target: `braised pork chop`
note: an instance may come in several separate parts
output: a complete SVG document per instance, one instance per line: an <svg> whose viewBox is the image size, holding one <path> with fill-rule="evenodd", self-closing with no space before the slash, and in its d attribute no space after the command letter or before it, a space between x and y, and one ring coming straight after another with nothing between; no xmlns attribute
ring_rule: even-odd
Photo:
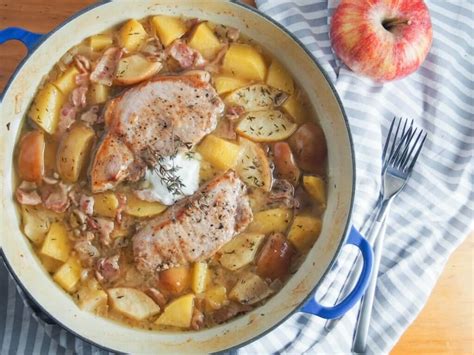
<svg viewBox="0 0 474 355"><path fill-rule="evenodd" d="M170 208L166 212L152 220L133 237L133 250L137 268L144 272L153 272L167 269L171 267L206 259L213 255L216 251L240 232L244 230L251 221L253 216L246 193L246 186L238 177L234 171L230 170L225 173L213 179L193 195Z"/></svg>
<svg viewBox="0 0 474 355"><path fill-rule="evenodd" d="M96 152L90 172L92 191L98 192L113 188L120 182L130 177L131 172L144 165L143 161L150 164L150 157L173 155L180 147L190 148L197 143L206 135L216 128L218 117L223 113L224 105L216 92L207 79L209 76L196 74L194 75L166 76L158 76L143 84L133 87L120 96L108 103L105 115L107 132ZM115 147L104 147L112 142ZM111 160L115 164L105 164ZM116 162L122 164L117 167ZM129 158L131 152L133 159Z"/></svg>

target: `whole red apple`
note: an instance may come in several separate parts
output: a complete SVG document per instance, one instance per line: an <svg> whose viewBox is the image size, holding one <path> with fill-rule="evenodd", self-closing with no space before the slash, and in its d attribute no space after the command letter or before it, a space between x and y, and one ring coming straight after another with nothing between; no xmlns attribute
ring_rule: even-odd
<svg viewBox="0 0 474 355"><path fill-rule="evenodd" d="M330 35L333 49L338 57L353 71L370 77L379 82L383 82L401 78L415 71L425 59L430 49L432 41L432 27L428 9L423 0L342 0L336 10L332 19Z"/></svg>

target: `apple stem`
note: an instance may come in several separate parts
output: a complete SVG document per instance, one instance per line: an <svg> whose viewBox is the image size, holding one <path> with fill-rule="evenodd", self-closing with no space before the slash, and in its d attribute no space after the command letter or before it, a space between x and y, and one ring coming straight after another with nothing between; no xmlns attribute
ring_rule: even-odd
<svg viewBox="0 0 474 355"><path fill-rule="evenodd" d="M387 19L382 21L382 26L388 31L390 31L395 27L399 25L410 25L411 23L412 22L408 19L398 19L394 18L392 19Z"/></svg>

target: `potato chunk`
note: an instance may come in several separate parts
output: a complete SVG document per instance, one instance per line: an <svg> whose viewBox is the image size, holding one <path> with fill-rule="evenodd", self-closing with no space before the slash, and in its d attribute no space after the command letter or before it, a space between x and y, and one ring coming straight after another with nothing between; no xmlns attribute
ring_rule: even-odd
<svg viewBox="0 0 474 355"><path fill-rule="evenodd" d="M143 320L160 313L160 307L148 296L143 292L133 288L119 287L106 290L108 294L111 308L117 312L122 314L132 319L139 320Z"/></svg>
<svg viewBox="0 0 474 355"><path fill-rule="evenodd" d="M320 206L325 207L326 203L326 193L324 180L320 177L314 176L303 176L303 184L305 189L314 200L318 202Z"/></svg>
<svg viewBox="0 0 474 355"><path fill-rule="evenodd" d="M45 146L46 148L44 133L38 130L35 130L24 135L21 140L18 157L18 172L21 179L24 180L39 183L42 181L45 170Z"/></svg>
<svg viewBox="0 0 474 355"><path fill-rule="evenodd" d="M236 301L240 302L242 304L252 305L268 297L273 293L272 289L268 286L264 280L257 275L249 272L241 276L241 277L229 294L229 298Z"/></svg>
<svg viewBox="0 0 474 355"><path fill-rule="evenodd" d="M175 17L170 16L158 15L160 16L155 16L151 19L151 23L160 39L161 43L165 46L167 46L177 39L183 36L187 32L187 28L184 22L180 19Z"/></svg>
<svg viewBox="0 0 474 355"><path fill-rule="evenodd" d="M57 260L65 262L68 258L71 250L71 244L69 240L68 232L65 226L61 221L52 223L41 248L40 252L45 255Z"/></svg>
<svg viewBox="0 0 474 355"><path fill-rule="evenodd" d="M98 314L106 313L105 312L107 308L108 296L106 292L101 289L96 279L94 278L87 280L86 284L82 284L78 291L76 295L78 302L79 308L86 311Z"/></svg>
<svg viewBox="0 0 474 355"><path fill-rule="evenodd" d="M120 46L124 48L129 52L137 51L142 45L147 37L147 33L141 23L134 19L131 19L124 24L120 29L118 35L119 42Z"/></svg>
<svg viewBox="0 0 474 355"><path fill-rule="evenodd" d="M92 105L101 104L107 101L109 97L110 88L109 86L97 83L93 83L95 84L92 84L88 92L87 93L87 102Z"/></svg>
<svg viewBox="0 0 474 355"><path fill-rule="evenodd" d="M166 206L158 202L152 202L139 199L133 194L131 193L127 195L127 203L125 208L125 212L129 215L136 217L149 217L154 216L161 213L166 210Z"/></svg>
<svg viewBox="0 0 474 355"><path fill-rule="evenodd" d="M320 233L322 224L320 219L312 216L306 215L300 215L295 217L293 222L288 233L288 240L301 252L305 252L311 248L314 243L317 239Z"/></svg>
<svg viewBox="0 0 474 355"><path fill-rule="evenodd" d="M192 280L191 287L194 293L198 294L204 292L206 287L206 283L208 271L208 266L206 262L197 262L193 265L192 274Z"/></svg>
<svg viewBox="0 0 474 355"><path fill-rule="evenodd" d="M113 42L113 38L111 34L97 34L92 36L90 36L88 41L90 46L93 51L100 51L110 46L112 46Z"/></svg>
<svg viewBox="0 0 474 355"><path fill-rule="evenodd" d="M141 54L135 54L130 56L122 58L119 62L116 71L114 83L118 85L130 85L138 83L147 79L153 76L159 72L162 67L162 63L155 61L151 61L147 59Z"/></svg>
<svg viewBox="0 0 474 355"><path fill-rule="evenodd" d="M21 207L22 211L22 218L23 230L26 236L36 245L40 245L44 242L45 237L50 229L50 227L53 222L57 222L63 219L63 214L56 213L41 206L30 206L24 205Z"/></svg>
<svg viewBox="0 0 474 355"><path fill-rule="evenodd" d="M221 76L223 75L214 77L214 85L216 90L219 95L227 93L248 85L248 81L240 78L228 76Z"/></svg>
<svg viewBox="0 0 474 355"><path fill-rule="evenodd" d="M217 37L214 33L208 26L206 22L202 22L195 28L188 41L188 45L193 48L200 52L204 58L209 60L215 57L216 53L221 49L222 45Z"/></svg>
<svg viewBox="0 0 474 355"><path fill-rule="evenodd" d="M27 116L32 120L48 134L55 134L61 108L65 100L64 94L56 87L52 84L48 83L37 94Z"/></svg>
<svg viewBox="0 0 474 355"><path fill-rule="evenodd" d="M78 69L73 65L65 71L61 76L56 79L53 83L64 95L66 97L71 93L76 86L76 82L75 80L76 76L80 73Z"/></svg>
<svg viewBox="0 0 474 355"><path fill-rule="evenodd" d="M48 273L55 273L63 264L63 262L52 258L48 256L44 255L40 253L38 256L43 266Z"/></svg>
<svg viewBox="0 0 474 355"><path fill-rule="evenodd" d="M58 283L64 290L70 293L74 291L79 282L81 275L82 269L81 265L79 261L76 256L72 256L54 273L53 277L54 281Z"/></svg>
<svg viewBox="0 0 474 355"><path fill-rule="evenodd" d="M294 122L300 125L308 121L310 117L306 109L303 105L301 101L297 99L294 93L283 103L282 107L285 112L292 118Z"/></svg>
<svg viewBox="0 0 474 355"><path fill-rule="evenodd" d="M258 144L244 138L239 139L239 144L241 147L241 153L236 166L236 171L242 179L247 185L263 189L268 192L271 188L272 178L272 172L269 161L265 152Z"/></svg>
<svg viewBox="0 0 474 355"><path fill-rule="evenodd" d="M289 209L280 208L276 208L258 212L254 214L254 218L252 222L247 229L248 232L252 232L256 233L267 234L273 232L277 232L284 233L288 227L291 221L293 212Z"/></svg>
<svg viewBox="0 0 474 355"><path fill-rule="evenodd" d="M226 170L230 168L234 167L240 154L240 146L236 144L230 142L211 134L205 137L203 141L198 146L197 150L205 160L212 164L215 167L222 170Z"/></svg>
<svg viewBox="0 0 474 355"><path fill-rule="evenodd" d="M219 261L221 265L228 269L233 271L241 268L253 262L256 254L265 236L264 234L252 233L242 233L231 240L220 249L218 253L221 254Z"/></svg>
<svg viewBox="0 0 474 355"><path fill-rule="evenodd" d="M249 112L241 119L236 128L238 134L257 142L272 142L284 140L291 136L297 130L297 125L289 119L288 119L286 115L277 110L267 110L265 111Z"/></svg>
<svg viewBox="0 0 474 355"><path fill-rule="evenodd" d="M227 105L242 106L245 111L253 111L270 110L274 108L276 99L282 92L267 85L261 84L255 84L240 88L230 93L224 100Z"/></svg>
<svg viewBox="0 0 474 355"><path fill-rule="evenodd" d="M97 215L110 218L115 218L119 206L119 202L117 196L112 192L106 192L93 195L94 199L94 214Z"/></svg>
<svg viewBox="0 0 474 355"><path fill-rule="evenodd" d="M206 310L209 312L219 309L224 305L228 304L227 292L226 287L222 286L223 285L219 285L211 288L206 291L205 294Z"/></svg>
<svg viewBox="0 0 474 355"><path fill-rule="evenodd" d="M164 310L163 314L156 320L155 324L160 325L165 325L183 328L189 328L191 324L191 321L194 308L194 294L188 294L178 298L170 303Z"/></svg>
<svg viewBox="0 0 474 355"><path fill-rule="evenodd" d="M63 138L60 143L58 150L57 163L57 169L62 179L68 182L76 182L79 178L84 170L89 160L89 156L93 143L94 143L95 133L93 129L83 124L76 124Z"/></svg>
<svg viewBox="0 0 474 355"><path fill-rule="evenodd" d="M279 61L273 60L269 68L267 77L266 82L268 85L285 92L289 94L293 94L294 90L294 85L292 77Z"/></svg>
<svg viewBox="0 0 474 355"><path fill-rule="evenodd" d="M241 78L250 80L263 81L265 80L267 69L265 61L261 53L257 51L257 49L250 45L246 44L234 43L229 48L224 57L222 68L225 73Z"/></svg>

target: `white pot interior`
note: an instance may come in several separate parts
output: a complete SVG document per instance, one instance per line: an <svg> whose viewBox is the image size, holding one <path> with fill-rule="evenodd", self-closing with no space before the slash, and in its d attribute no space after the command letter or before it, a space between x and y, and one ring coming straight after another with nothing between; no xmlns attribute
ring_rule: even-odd
<svg viewBox="0 0 474 355"><path fill-rule="evenodd" d="M342 110L331 88L322 73L302 48L288 35L268 20L241 6L225 1L178 1L173 0L143 1L114 1L97 7L77 17L50 36L31 56L11 83L0 106L1 130L0 142L1 216L1 246L8 262L26 290L44 309L63 325L85 338L113 350L136 353L154 352L179 353L187 351L200 352L214 352L232 347L254 338L280 321L301 304L322 277L335 257L344 238L352 204L354 171L350 140ZM42 78L68 49L85 38L132 17L141 18L159 13L200 18L240 28L242 32L262 45L288 68L307 93L317 113L328 143L329 166L328 202L320 238L299 270L279 293L262 307L229 323L207 330L196 332L152 332L128 328L120 324L80 311L70 297L57 286L43 269L32 250L30 244L20 231L20 220L13 198L13 152L23 117Z"/></svg>

